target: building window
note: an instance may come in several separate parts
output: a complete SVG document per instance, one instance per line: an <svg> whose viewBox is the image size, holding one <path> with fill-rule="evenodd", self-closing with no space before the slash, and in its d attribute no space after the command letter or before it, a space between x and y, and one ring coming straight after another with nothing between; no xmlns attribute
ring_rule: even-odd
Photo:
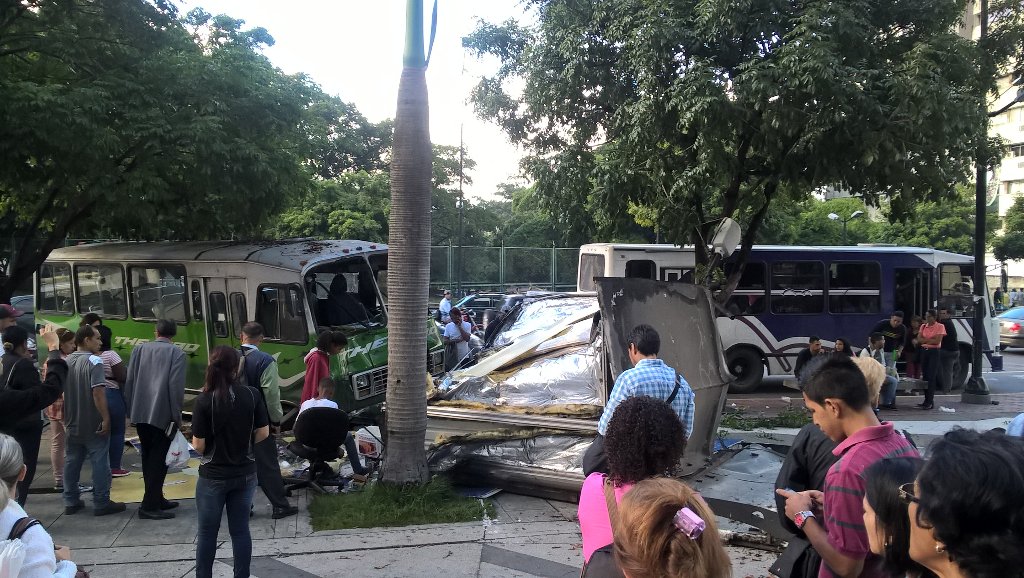
<svg viewBox="0 0 1024 578"><path fill-rule="evenodd" d="M880 265L876 263L832 263L829 269L829 312L835 314L878 314L881 309L880 299L881 281Z"/></svg>
<svg viewBox="0 0 1024 578"><path fill-rule="evenodd" d="M1024 143L1016 143L1009 146L1009 152L1011 157L1024 157Z"/></svg>
<svg viewBox="0 0 1024 578"><path fill-rule="evenodd" d="M776 262L771 265L771 312L778 314L815 314L824 312L824 264L816 261L796 261L794 262Z"/></svg>

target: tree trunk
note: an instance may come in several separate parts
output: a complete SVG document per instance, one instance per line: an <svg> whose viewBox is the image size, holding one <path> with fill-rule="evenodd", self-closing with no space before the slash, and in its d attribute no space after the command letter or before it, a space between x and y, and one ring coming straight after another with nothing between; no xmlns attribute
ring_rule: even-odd
<svg viewBox="0 0 1024 578"><path fill-rule="evenodd" d="M387 415L387 449L382 471L382 482L394 484L421 484L429 480L424 443L426 432L426 382L427 302L429 285L431 182L432 175L428 99L423 51L423 23L422 0L409 0L407 4L407 32L405 61L399 88L391 169L391 210L389 220L389 260L388 275L389 315Z"/></svg>

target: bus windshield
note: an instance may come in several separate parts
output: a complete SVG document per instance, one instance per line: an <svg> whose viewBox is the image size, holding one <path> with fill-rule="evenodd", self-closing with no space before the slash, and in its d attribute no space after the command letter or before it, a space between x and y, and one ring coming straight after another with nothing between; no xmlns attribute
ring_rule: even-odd
<svg viewBox="0 0 1024 578"><path fill-rule="evenodd" d="M939 269L939 287L938 308L947 308L952 317L965 317L970 318L974 317L973 296L974 287L973 274L973 264L942 264Z"/></svg>
<svg viewBox="0 0 1024 578"><path fill-rule="evenodd" d="M317 325L333 327L347 325L382 326L386 324L386 313L382 296L377 285L377 275L366 258L360 256L337 261L320 266L307 274L308 287Z"/></svg>

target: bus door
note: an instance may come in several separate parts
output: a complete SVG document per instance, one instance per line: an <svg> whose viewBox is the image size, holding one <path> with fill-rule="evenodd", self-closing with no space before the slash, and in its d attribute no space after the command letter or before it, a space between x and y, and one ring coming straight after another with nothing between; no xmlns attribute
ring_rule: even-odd
<svg viewBox="0 0 1024 578"><path fill-rule="evenodd" d="M207 318L207 330L211 349L220 345L226 345L237 349L240 345L239 335L242 327L247 320L247 309L245 301L245 279L229 278L205 278L208 317Z"/></svg>
<svg viewBox="0 0 1024 578"><path fill-rule="evenodd" d="M894 309L904 311L907 325L912 315L924 315L925 311L932 307L932 278L933 270L929 268L895 268L894 273L894 293L893 297Z"/></svg>

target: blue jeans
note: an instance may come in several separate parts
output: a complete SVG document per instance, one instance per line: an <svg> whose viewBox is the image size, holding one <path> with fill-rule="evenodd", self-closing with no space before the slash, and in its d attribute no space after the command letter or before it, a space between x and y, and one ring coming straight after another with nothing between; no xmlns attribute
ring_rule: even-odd
<svg viewBox="0 0 1024 578"><path fill-rule="evenodd" d="M126 407L122 391L118 388L108 388L106 390L106 396L111 425L109 444L109 464L111 470L122 469L122 458L124 450L126 424Z"/></svg>
<svg viewBox="0 0 1024 578"><path fill-rule="evenodd" d="M880 404L884 406L892 406L895 402L898 384L898 379L890 375L887 375L882 385L880 396Z"/></svg>
<svg viewBox="0 0 1024 578"><path fill-rule="evenodd" d="M109 465L109 442L108 437L94 434L88 434L84 436L68 436L66 440L64 474L63 478L64 486L63 498L66 506L75 506L80 500L79 484L82 467L87 457L92 467L93 493L93 506L95 510L103 508L109 504L110 500L111 475Z"/></svg>
<svg viewBox="0 0 1024 578"><path fill-rule="evenodd" d="M249 516L253 497L257 484L257 477L255 473L222 480L199 477L196 488L196 504L198 512L198 532L196 554L196 578L208 578L212 576L212 569L217 548L217 540L222 514L226 506L233 553L234 573L235 578L247 578L249 574L252 550L252 543L249 526Z"/></svg>

